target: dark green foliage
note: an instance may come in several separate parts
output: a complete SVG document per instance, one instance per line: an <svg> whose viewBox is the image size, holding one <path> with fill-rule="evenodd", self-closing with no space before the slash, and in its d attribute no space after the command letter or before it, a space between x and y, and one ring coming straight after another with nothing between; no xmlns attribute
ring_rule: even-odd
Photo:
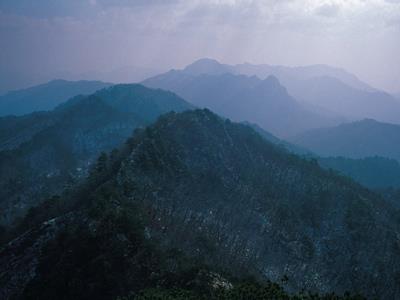
<svg viewBox="0 0 400 300"><path fill-rule="evenodd" d="M8 231L6 227L0 225L0 245L1 245L6 241L8 240Z"/></svg>
<svg viewBox="0 0 400 300"><path fill-rule="evenodd" d="M136 290L144 288L148 283L146 278L150 278L150 271L155 271L160 264L154 255L154 251L145 243L143 236L143 227L137 210L127 205L122 206L121 199L105 186L88 197L86 201L79 204L85 210L78 214L77 221L69 224L65 229L58 233L56 238L46 244L41 258L38 276L28 285L23 294L23 299L109 299L127 291L127 287Z"/></svg>
<svg viewBox="0 0 400 300"><path fill-rule="evenodd" d="M400 189L392 188L379 188L381 189L376 189L376 193L377 192L381 195L395 207L399 209L400 207Z"/></svg>
<svg viewBox="0 0 400 300"><path fill-rule="evenodd" d="M220 288L214 289L210 288L209 294L205 295L200 294L184 289L153 289L145 290L136 295L118 298L118 300L184 300L186 299L191 300L363 300L363 296L353 296L347 293L341 297L334 294L324 295L303 292L298 294L293 295L286 292L280 285L270 282L262 284L255 282L248 282L244 281L236 283L233 287L227 288Z"/></svg>
<svg viewBox="0 0 400 300"><path fill-rule="evenodd" d="M33 114L20 117L0 118L0 224L10 224L18 217L24 214L29 207L38 203L43 199L48 198L55 194L60 194L65 188L87 176L88 170L100 153L110 151L114 148L119 146L130 136L135 128L147 125L155 120L161 114L171 111L179 112L193 107L182 99L170 92L149 89L139 85L117 85L101 90L93 95L75 97L50 112Z"/></svg>
<svg viewBox="0 0 400 300"><path fill-rule="evenodd" d="M0 284L13 288L3 290L8 294L14 293L22 299L113 299L124 296L154 299L282 299L341 299L334 296L320 296L304 293L295 298L285 291L298 291L303 288L315 291L336 291L341 294L346 290L390 297L398 294L394 282L398 269L396 235L399 219L392 207L376 195L349 179L321 169L318 164L287 153L279 147L267 142L250 128L220 118L206 109L179 114L170 113L161 117L155 125L139 130L117 151L101 155L93 165L85 182L65 193L46 208L46 203L31 212L20 225L28 231L0 251L0 273L14 275L0 277ZM32 257L38 258L38 265L18 265L20 261L32 261ZM281 281L285 289L266 280ZM244 281L249 275L255 278L253 282ZM379 271L379 279L372 276Z"/></svg>

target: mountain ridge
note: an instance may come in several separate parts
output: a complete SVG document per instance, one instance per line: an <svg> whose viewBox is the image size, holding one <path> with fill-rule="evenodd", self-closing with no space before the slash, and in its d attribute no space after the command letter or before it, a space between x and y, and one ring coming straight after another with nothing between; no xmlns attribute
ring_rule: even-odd
<svg viewBox="0 0 400 300"><path fill-rule="evenodd" d="M324 117L308 110L287 93L286 87L282 86L277 78L272 76L262 80L254 76L238 75L216 71L217 75L203 74L191 74L184 71L173 70L143 81L143 85L153 88L160 88L173 91L196 106L209 108L222 116L230 118L235 121L248 121L257 124L266 130L279 137L290 136L310 128L318 128L323 124L327 126L337 124L337 120Z"/></svg>
<svg viewBox="0 0 400 300"><path fill-rule="evenodd" d="M146 239L155 243L164 251L184 254L193 259L236 274L249 274L261 279L279 280L285 274L288 278L288 289L298 291L304 288L324 293L334 291L340 294L348 290L371 297L395 298L400 293L393 280L400 269L397 253L398 214L388 202L352 181L323 170L316 164L289 154L265 140L248 126L233 123L206 110L195 110L178 114L172 113L161 116L155 124L137 132L126 144L123 156L116 166L105 156L100 157L94 170L97 177L89 178L93 186L91 190L83 189L81 195L99 207L91 213L104 216L98 224L84 227L100 229L104 221L105 234L111 230L107 239L114 245L119 241L129 241L108 220L115 220L107 213L109 205L117 207L113 212L123 216L123 200L142 210L147 219L144 224ZM57 269L62 270L68 267L60 258L58 251L49 251L37 267L25 264L24 274L34 274L35 285L23 285L18 291L42 292L47 290L50 294L65 272L55 273L55 266L49 262L58 260ZM0 254L0 260L19 262L33 249L30 242L17 253L12 245ZM21 265L2 265L4 274L21 274ZM37 238L30 236L34 245L40 249L48 243L41 240L47 234L39 234ZM2 282L12 287L14 277L5 276ZM88 261L97 262L97 256L88 252ZM76 253L83 245L79 241L71 253ZM85 282L93 277L81 277ZM124 257L125 251L115 253ZM57 249L63 252L62 243ZM50 242L57 238L50 235ZM110 284L112 277L104 281ZM47 270L38 273L33 270ZM49 226L58 221L50 221Z"/></svg>
<svg viewBox="0 0 400 300"><path fill-rule="evenodd" d="M237 75L256 76L263 80L271 75L275 76L286 89L290 95L303 105L303 107L312 112L321 114L327 119L335 119L342 118L342 121L353 121L365 118L372 118L383 122L396 123L400 123L400 102L393 96L383 91L376 89L361 81L354 75L342 69L321 65L316 65L300 67L292 67L264 65L243 64L233 65L222 64L215 60L211 59L200 59L187 66L181 72L197 76L207 74L216 76L229 73Z"/></svg>
<svg viewBox="0 0 400 300"><path fill-rule="evenodd" d="M86 97L81 96L73 98L50 112L36 113L19 117L0 118L0 184L1 188L0 195L2 211L0 222L8 224L38 201L60 191L65 187L86 176L88 169L101 151L110 151L125 141L135 128L147 125L152 122L161 114L172 110L181 111L193 108L190 104L172 93L159 90L150 90L140 85L117 85L110 87ZM10 127L14 128L13 134L7 134ZM36 127L31 126L36 123Z"/></svg>
<svg viewBox="0 0 400 300"><path fill-rule="evenodd" d="M25 89L12 91L0 96L0 116L11 115L16 115L18 116L38 111L52 110L58 105L72 97L81 94L91 94L95 91L111 85L112 84L99 81L89 81L85 80L77 81L70 81L57 79L46 83L30 87Z"/></svg>
<svg viewBox="0 0 400 300"><path fill-rule="evenodd" d="M400 142L400 125L380 122L372 119L365 119L363 120L349 123L345 123L335 127L322 128L309 131L289 139L289 141L297 145L302 146L322 156L342 156L350 158L364 158L370 156L381 156L400 160L400 150L398 146Z"/></svg>

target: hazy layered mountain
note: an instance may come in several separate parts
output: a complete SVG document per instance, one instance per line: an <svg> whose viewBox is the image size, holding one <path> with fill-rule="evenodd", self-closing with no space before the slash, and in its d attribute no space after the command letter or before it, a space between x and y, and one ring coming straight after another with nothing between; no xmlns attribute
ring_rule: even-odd
<svg viewBox="0 0 400 300"><path fill-rule="evenodd" d="M89 166L101 151L108 151L120 145L128 137L132 134L133 129L153 122L159 115L171 111L182 111L193 107L182 99L172 93L159 90L152 90L140 85L116 85L86 97L80 96L72 99L51 112L37 113L20 117L9 117L0 119L0 204L1 210L0 223L9 223L16 217L45 196L49 196L85 176Z"/></svg>
<svg viewBox="0 0 400 300"><path fill-rule="evenodd" d="M82 94L91 94L98 90L112 85L108 83L96 81L77 81L53 80L53 81L26 89L9 92L0 97L0 116L13 115L22 115L38 111L52 110L58 105L74 96Z"/></svg>
<svg viewBox="0 0 400 300"><path fill-rule="evenodd" d="M318 65L299 67L292 67L248 64L232 65L220 64L218 61L209 59L201 59L186 67L183 71L192 75L206 74L217 75L229 73L234 74L243 74L249 76L256 76L262 79L266 78L270 76L275 76L287 89L288 93L303 104L308 110L326 117L327 119L343 117L349 120L357 120L367 118L375 119L383 122L400 123L400 101L387 93L373 88L361 81L355 76L344 70L323 65Z"/></svg>
<svg viewBox="0 0 400 300"><path fill-rule="evenodd" d="M109 71L96 71L88 72L81 74L73 76L78 77L84 79L92 79L116 83L134 83L142 81L150 76L154 76L161 73L165 70L155 68L151 68L138 66L128 66L124 67L113 69Z"/></svg>
<svg viewBox="0 0 400 300"><path fill-rule="evenodd" d="M183 71L174 70L146 80L142 83L150 87L171 90L198 107L206 107L221 115L236 121L248 121L257 124L277 136L282 137L289 136L307 129L336 124L340 121L336 119L329 119L308 110L289 95L285 89L274 76L261 80L255 76L234 75L223 71L225 67L218 64L207 64L202 67L193 71L193 66L189 66ZM211 74L202 74L203 70L210 70Z"/></svg>
<svg viewBox="0 0 400 300"><path fill-rule="evenodd" d="M347 85L361 90L370 91L374 91L375 89L360 80L354 75L342 69L324 65L315 65L296 67L261 65L242 64L235 67L236 72L243 74L253 74L262 78L272 75L276 76L285 82L290 82L290 80L307 80L320 77L330 77L335 78Z"/></svg>
<svg viewBox="0 0 400 300"><path fill-rule="evenodd" d="M346 176L367 187L375 190L382 189L400 188L400 163L396 160L377 156L360 159L341 157L320 157L308 149L280 139L259 127L258 125L245 122L243 123L251 127L265 139L274 144L289 152L300 156L311 161L317 161L322 168L333 170L339 174Z"/></svg>
<svg viewBox="0 0 400 300"><path fill-rule="evenodd" d="M238 277L252 275L261 280L287 278L287 288L291 290L310 289L323 292L334 291L342 293L346 290L363 293L371 298L396 299L400 294L396 275L400 270L398 237L399 216L394 208L375 194L352 182L322 169L316 164L299 158L266 141L251 128L222 119L207 110L198 110L179 114L169 114L160 118L156 124L138 132L114 156L101 155L86 184L56 200L48 202L46 208L33 210L22 226L31 230L7 245L0 253L0 277L3 297L32 295L36 298L49 299L61 291L70 297L83 295L87 298L99 295L100 299L112 299L129 291L136 292L147 287L174 287L189 284L176 274L192 261ZM197 273L193 270L185 276L186 280ZM230 284L214 274L225 287ZM149 245L157 246L158 250L154 251Z"/></svg>
<svg viewBox="0 0 400 300"><path fill-rule="evenodd" d="M370 118L385 122L400 123L400 102L392 96L385 92L373 88L361 81L355 76L349 73L344 70L322 65L299 67L292 68L279 66L257 65L244 64L242 65L233 66L233 71L237 73L249 75L255 75L261 78L272 75L276 76L279 80L287 89L290 94L300 101L307 103L320 108L327 112L345 117L352 120Z"/></svg>
<svg viewBox="0 0 400 300"><path fill-rule="evenodd" d="M342 174L352 178L366 187L377 189L378 188L400 188L400 165L397 160L380 157L369 157L361 159L352 159L341 157L330 157L326 158L318 158L318 162L322 167L339 171Z"/></svg>
<svg viewBox="0 0 400 300"><path fill-rule="evenodd" d="M381 91L370 91L357 89L344 83L337 78L326 76L302 80L297 81L299 82L282 81L288 89L291 94L296 96L296 98L316 106L322 107L330 111L354 120L357 119L371 118L379 121L393 123L400 123L400 102L389 94Z"/></svg>
<svg viewBox="0 0 400 300"><path fill-rule="evenodd" d="M256 131L262 137L269 142L274 144L291 153L306 157L317 157L310 150L298 146L288 142L286 140L280 139L262 128L256 124L247 122L242 123L250 127Z"/></svg>
<svg viewBox="0 0 400 300"><path fill-rule="evenodd" d="M309 149L319 155L324 156L341 156L349 158L363 158L371 156L380 156L400 160L400 125L382 123L369 119L340 125L336 127L316 129L307 132L290 139L290 142Z"/></svg>
<svg viewBox="0 0 400 300"><path fill-rule="evenodd" d="M213 75L220 75L228 73L236 73L234 69L234 66L219 63L217 60L205 58L204 59L200 59L185 67L183 70L185 73L193 75L206 75L204 74ZM269 74L268 76L264 76L263 78L266 78L273 74ZM249 74L249 76L252 76L256 74L254 74Z"/></svg>
<svg viewBox="0 0 400 300"><path fill-rule="evenodd" d="M324 65L315 65L296 67L262 64L252 64L248 63L233 65L222 64L213 59L204 58L196 61L192 64L186 67L184 71L194 74L217 74L230 73L241 74L249 76L256 76L262 79L266 78L272 75L275 76L284 82L292 80L305 80L317 77L325 77L327 76L339 79L339 80L348 85L361 90L374 91L374 89L367 84L358 79L356 76L342 69Z"/></svg>
<svg viewBox="0 0 400 300"><path fill-rule="evenodd" d="M346 176L367 187L373 189L377 189L400 188L400 163L396 160L377 156L360 159L354 159L342 157L320 157L311 151L303 147L298 146L294 144L278 138L258 126L258 125L245 122L245 124L251 127L265 139L274 144L291 153L296 154L312 161L317 161L322 168L331 169L344 176Z"/></svg>

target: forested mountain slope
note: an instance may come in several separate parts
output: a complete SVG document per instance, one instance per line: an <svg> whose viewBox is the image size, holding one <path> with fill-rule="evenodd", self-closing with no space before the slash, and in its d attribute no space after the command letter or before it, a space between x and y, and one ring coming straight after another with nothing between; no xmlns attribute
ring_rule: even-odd
<svg viewBox="0 0 400 300"><path fill-rule="evenodd" d="M147 125L156 120L159 115L171 111L181 111L192 108L191 105L172 93L159 90L152 90L140 85L116 85L86 97L76 97L52 111L43 113L36 113L20 117L8 117L0 119L0 219L1 223L9 223L18 215L45 196L49 196L85 176L89 166L102 151L110 151L114 148L120 146L132 133L134 128Z"/></svg>
<svg viewBox="0 0 400 300"><path fill-rule="evenodd" d="M48 299L57 291L65 290L70 294L82 290L87 297L93 296L97 290L105 292L99 298L109 299L126 291L128 285L135 292L151 284L147 280L152 277L154 284L163 278L166 270L171 273L167 277L180 281L175 275L185 264L179 260L186 256L191 261L211 266L220 273L230 273L240 277L250 275L262 280L287 278L287 289L295 291L304 288L322 292L360 292L372 298L393 299L400 296L398 280L400 270L398 233L399 227L399 215L395 208L374 193L349 180L322 169L316 164L290 154L265 140L249 127L224 120L207 110L198 110L177 114L171 113L163 116L153 125L138 131L119 151L111 156L101 155L86 184L55 201L48 201L46 211L40 208L32 212L24 227L33 229L10 244L0 254L0 283L6 287L4 295L29 295L33 298ZM143 246L149 242L165 254L164 264L155 260L158 256ZM135 221L143 225L143 239L137 239ZM48 219L40 228L33 225Z"/></svg>

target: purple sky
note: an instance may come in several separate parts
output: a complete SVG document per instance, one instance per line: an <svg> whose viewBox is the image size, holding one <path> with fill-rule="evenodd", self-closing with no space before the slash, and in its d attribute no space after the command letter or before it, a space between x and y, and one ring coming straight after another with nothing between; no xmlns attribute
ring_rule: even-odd
<svg viewBox="0 0 400 300"><path fill-rule="evenodd" d="M245 62L290 65L326 64L344 68L373 86L392 92L400 92L400 1L396 0L193 0L115 0L1 0L0 5L0 91L41 82L57 77L72 79L106 77L117 81L131 72L136 66L136 73L132 75L132 82L148 75L171 68L180 68L201 57L211 57L225 63L240 63Z"/></svg>

